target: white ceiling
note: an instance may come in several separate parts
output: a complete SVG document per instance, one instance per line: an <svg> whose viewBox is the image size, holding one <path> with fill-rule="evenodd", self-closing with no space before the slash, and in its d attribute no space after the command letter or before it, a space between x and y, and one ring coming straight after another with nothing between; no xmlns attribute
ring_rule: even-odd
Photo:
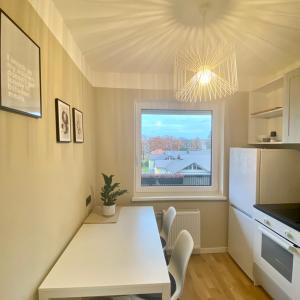
<svg viewBox="0 0 300 300"><path fill-rule="evenodd" d="M252 77L262 77L271 75L300 60L300 0L133 0L53 0L90 66L97 72L126 73L172 74L173 70L174 55L180 49L194 45L200 44L203 31L202 4L208 1L208 7L206 15L206 36L213 43L222 41L235 43L237 51L237 60L239 80L244 81Z"/></svg>

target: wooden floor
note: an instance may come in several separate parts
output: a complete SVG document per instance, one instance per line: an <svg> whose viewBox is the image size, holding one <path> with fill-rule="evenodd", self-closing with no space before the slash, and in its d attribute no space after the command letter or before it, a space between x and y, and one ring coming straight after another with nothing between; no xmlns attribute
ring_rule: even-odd
<svg viewBox="0 0 300 300"><path fill-rule="evenodd" d="M244 274L227 253L222 253L220 254L209 254L193 255L190 260L186 276L184 291L180 300L272 300L260 287L255 287L250 279ZM97 298L83 298L81 299L96 300L107 300L112 298L95 297ZM79 300L77 298L73 300Z"/></svg>
<svg viewBox="0 0 300 300"><path fill-rule="evenodd" d="M259 287L255 287L252 282L241 270L234 262L229 255L225 253L219 254L210 254L192 255L187 272L183 295L180 300L270 300L271 298Z"/></svg>

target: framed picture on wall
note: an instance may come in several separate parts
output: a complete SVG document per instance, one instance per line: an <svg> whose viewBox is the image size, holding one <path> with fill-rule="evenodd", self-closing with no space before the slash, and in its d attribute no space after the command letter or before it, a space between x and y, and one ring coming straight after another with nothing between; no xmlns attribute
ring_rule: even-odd
<svg viewBox="0 0 300 300"><path fill-rule="evenodd" d="M70 109L70 105L66 103L59 99L55 99L56 122L56 130L57 142L64 143L71 142L71 122Z"/></svg>
<svg viewBox="0 0 300 300"><path fill-rule="evenodd" d="M9 111L25 115L36 118L42 118L41 76L40 48L14 21L1 10L0 11L0 21L1 25L0 36L1 44L0 48L1 54L0 58L1 72L1 83L0 108Z"/></svg>
<svg viewBox="0 0 300 300"><path fill-rule="evenodd" d="M80 111L74 108L72 109L73 117L73 126L74 142L77 143L82 143L84 142L84 138L83 121L83 113Z"/></svg>

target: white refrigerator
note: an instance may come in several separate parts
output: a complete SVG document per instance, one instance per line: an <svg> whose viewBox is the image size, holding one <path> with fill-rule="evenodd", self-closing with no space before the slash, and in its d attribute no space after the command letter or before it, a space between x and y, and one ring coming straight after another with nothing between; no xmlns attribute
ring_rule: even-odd
<svg viewBox="0 0 300 300"><path fill-rule="evenodd" d="M288 149L268 149L246 148L231 148L230 153L229 176L229 200L230 204L229 209L228 248L228 252L245 273L253 280L253 248L254 220L252 219L253 211L253 205L257 203L277 203L300 202L300 151Z"/></svg>

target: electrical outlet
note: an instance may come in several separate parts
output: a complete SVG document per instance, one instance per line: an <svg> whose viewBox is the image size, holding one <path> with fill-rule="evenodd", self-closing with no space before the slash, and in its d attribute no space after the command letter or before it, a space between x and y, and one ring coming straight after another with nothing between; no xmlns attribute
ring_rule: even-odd
<svg viewBox="0 0 300 300"><path fill-rule="evenodd" d="M89 195L86 199L86 207L88 207L88 206L91 202L92 200L91 195Z"/></svg>

